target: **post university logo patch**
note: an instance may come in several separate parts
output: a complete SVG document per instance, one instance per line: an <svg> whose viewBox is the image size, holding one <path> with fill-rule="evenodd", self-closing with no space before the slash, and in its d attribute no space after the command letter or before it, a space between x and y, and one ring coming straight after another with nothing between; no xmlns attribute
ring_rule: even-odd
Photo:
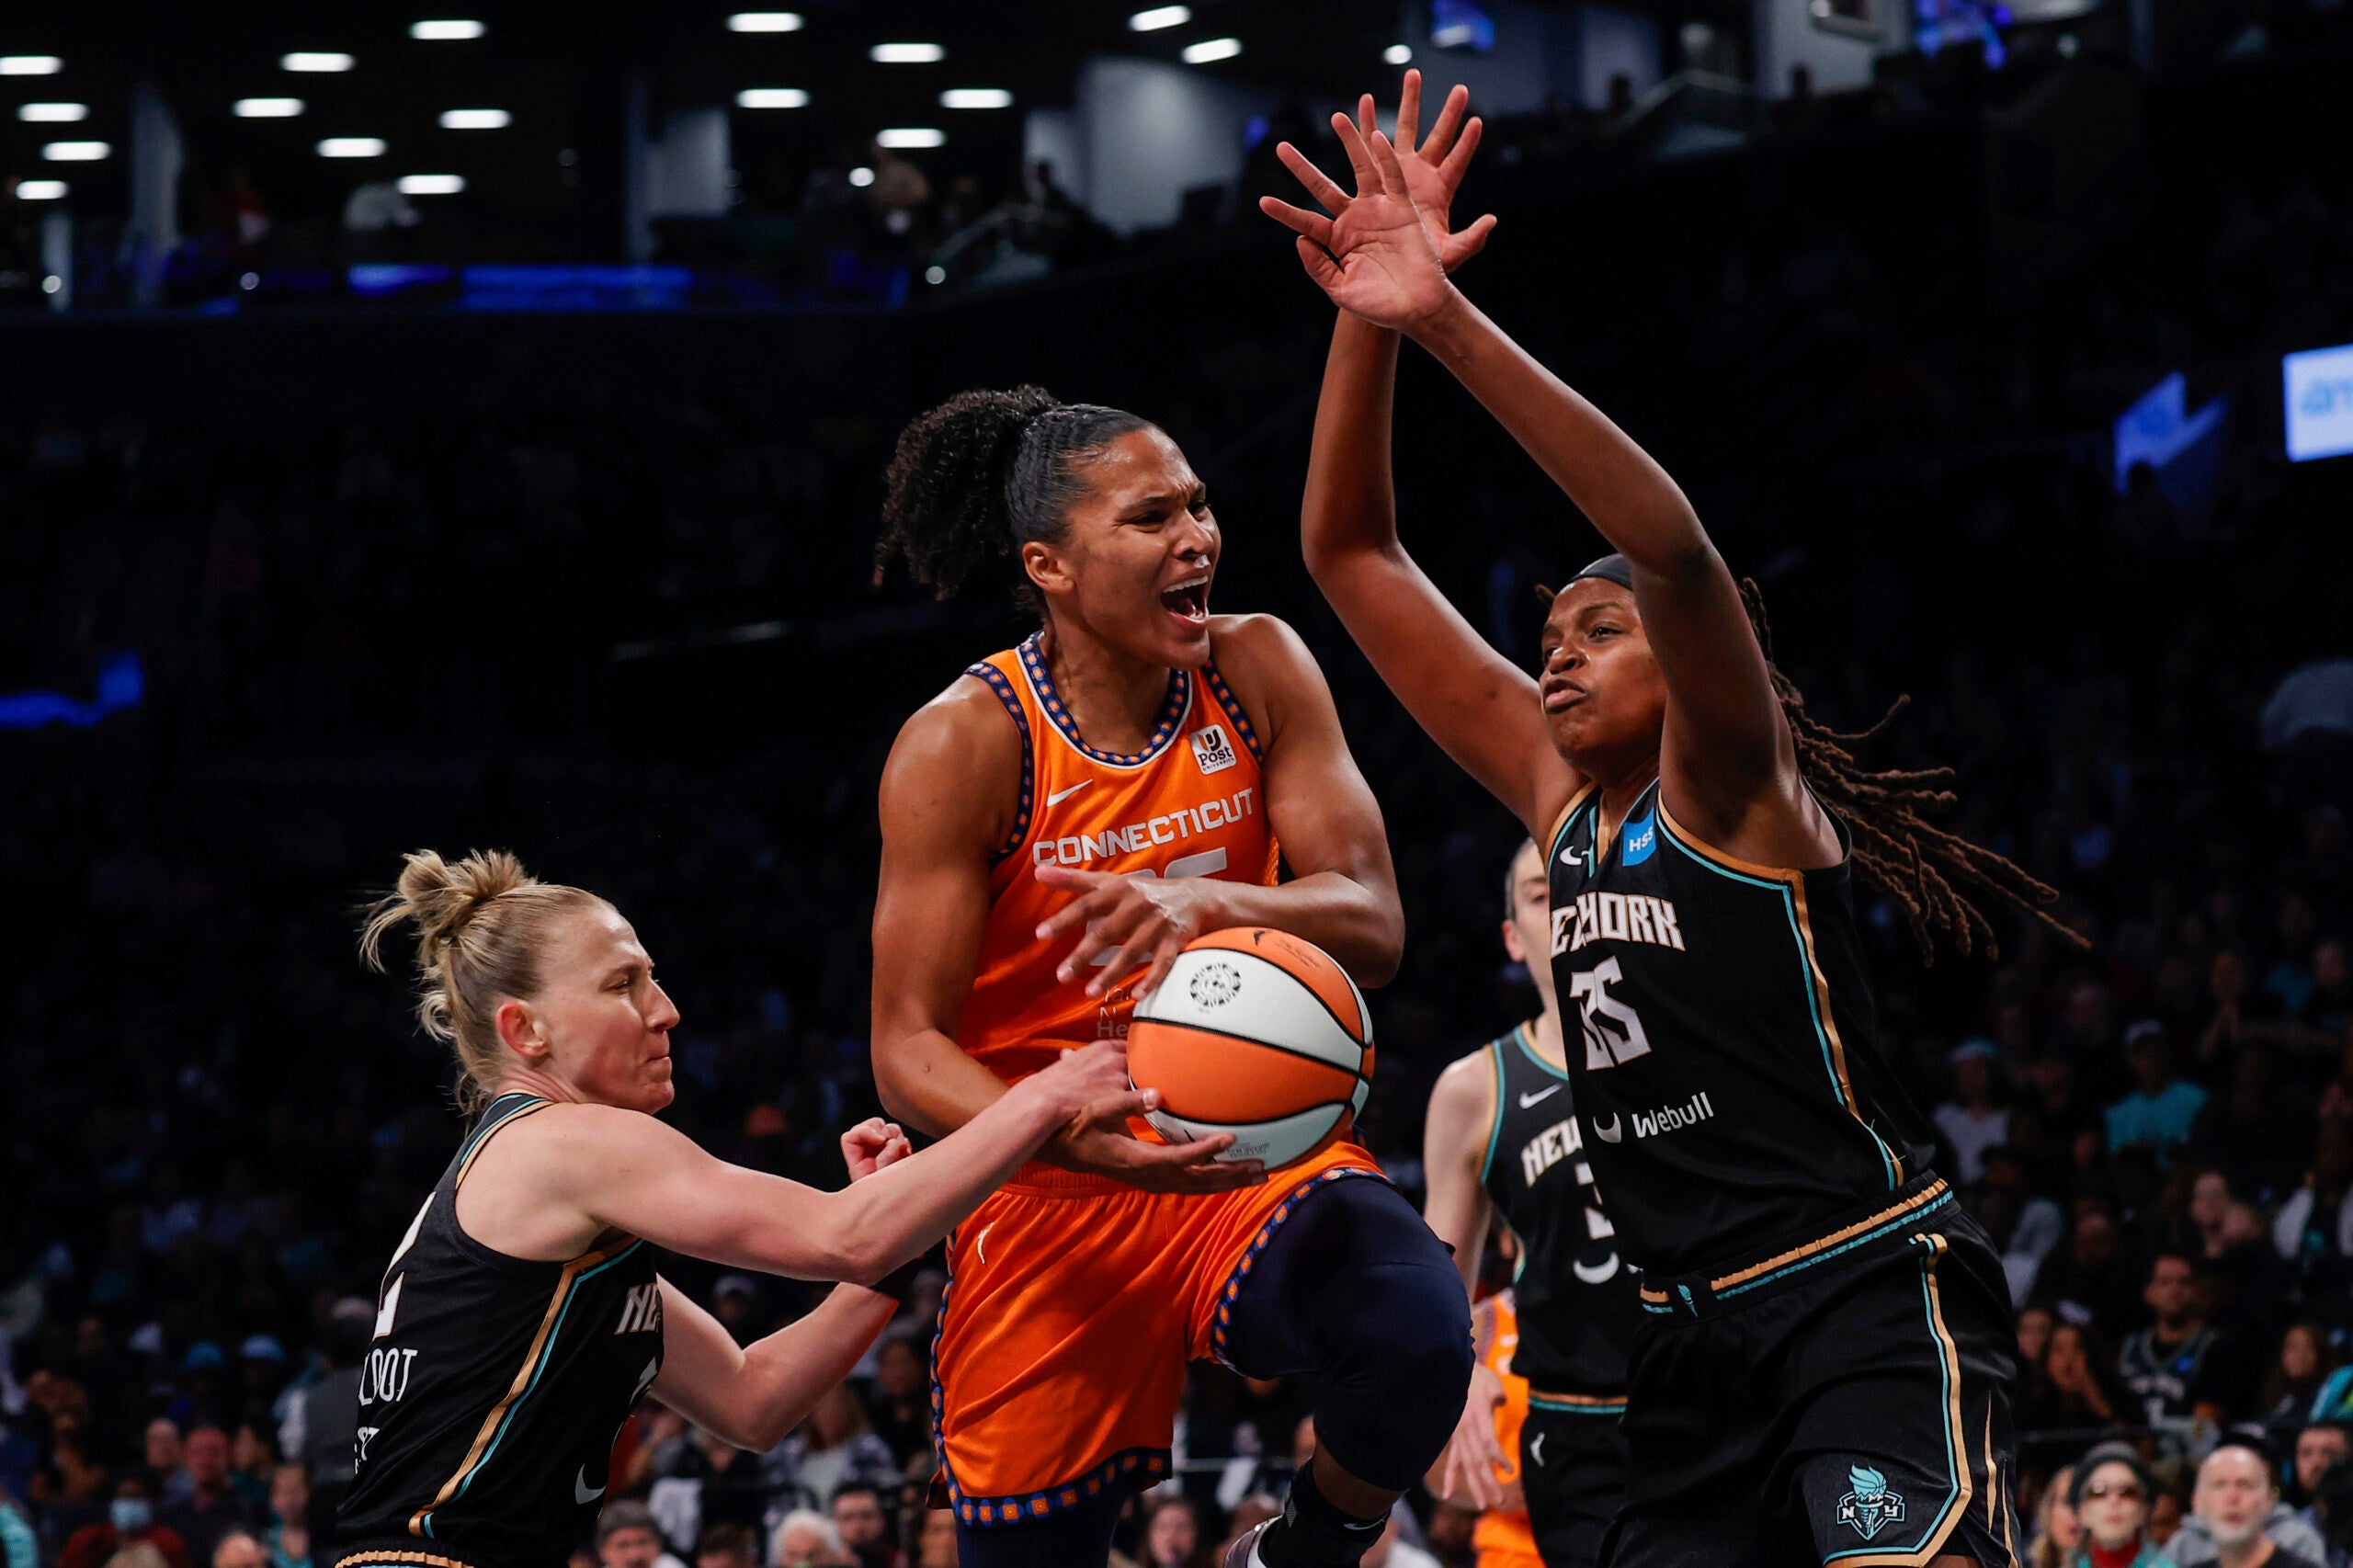
<svg viewBox="0 0 2353 1568"><path fill-rule="evenodd" d="M1904 1497L1889 1490L1884 1473L1870 1467L1849 1466L1850 1491L1837 1501L1836 1522L1852 1527L1865 1541L1871 1540L1886 1525L1901 1523L1906 1516Z"/></svg>
<svg viewBox="0 0 2353 1568"><path fill-rule="evenodd" d="M1211 723L1192 733L1188 739L1200 772L1205 775L1213 774L1233 767L1237 761L1237 756L1222 725Z"/></svg>

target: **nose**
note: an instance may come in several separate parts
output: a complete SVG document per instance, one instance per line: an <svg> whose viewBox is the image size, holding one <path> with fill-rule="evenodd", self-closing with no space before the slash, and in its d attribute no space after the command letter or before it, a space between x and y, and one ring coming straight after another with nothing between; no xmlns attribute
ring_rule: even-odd
<svg viewBox="0 0 2353 1568"><path fill-rule="evenodd" d="M665 991L657 983L653 987L654 1000L645 1016L645 1022L648 1028L656 1032L665 1032L676 1028L680 1019L678 1011Z"/></svg>

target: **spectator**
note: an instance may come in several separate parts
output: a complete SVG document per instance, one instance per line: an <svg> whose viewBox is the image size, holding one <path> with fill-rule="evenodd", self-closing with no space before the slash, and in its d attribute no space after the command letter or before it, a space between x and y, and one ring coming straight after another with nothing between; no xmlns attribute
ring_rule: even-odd
<svg viewBox="0 0 2353 1568"><path fill-rule="evenodd" d="M308 1476L299 1464L279 1464L272 1472L268 1504L268 1525L266 1540L271 1553L272 1568L314 1568L310 1523L311 1490Z"/></svg>
<svg viewBox="0 0 2353 1568"><path fill-rule="evenodd" d="M830 1519L810 1509L794 1509L786 1515L775 1530L771 1556L773 1568L854 1568L855 1560L846 1551Z"/></svg>
<svg viewBox="0 0 2353 1568"><path fill-rule="evenodd" d="M2136 1144L2149 1145L2161 1166L2170 1163L2171 1153L2186 1143L2209 1095L2195 1084L2176 1080L2171 1038L2164 1023L2146 1017L2129 1027L2124 1035L2124 1056L2136 1079L2136 1090L2108 1108L2105 1120L2110 1152Z"/></svg>
<svg viewBox="0 0 2353 1568"><path fill-rule="evenodd" d="M2297 1276L2302 1293L2308 1299L2328 1295L2342 1296L2353 1277L2353 1130L2339 1122L2323 1122L2313 1147L2313 1162L2299 1187L2283 1201L2272 1223L2274 1247Z"/></svg>
<svg viewBox="0 0 2353 1568"><path fill-rule="evenodd" d="M684 1568L680 1561L668 1553L652 1512L642 1504L631 1500L609 1504L598 1517L596 1533L597 1558L602 1568Z"/></svg>
<svg viewBox="0 0 2353 1568"><path fill-rule="evenodd" d="M959 1568L957 1541L954 1517L949 1509L925 1510L915 1538L915 1568Z"/></svg>
<svg viewBox="0 0 2353 1568"><path fill-rule="evenodd" d="M758 1536L756 1530L733 1524L716 1524L703 1529L697 1544L694 1568L761 1568Z"/></svg>
<svg viewBox="0 0 2353 1568"><path fill-rule="evenodd" d="M831 1501L832 1522L843 1548L854 1558L859 1568L899 1568L903 1561L893 1536L881 1489L867 1482L852 1480L835 1489Z"/></svg>
<svg viewBox="0 0 2353 1568"><path fill-rule="evenodd" d="M289 1460L301 1464L313 1486L311 1526L314 1535L331 1538L335 1512L353 1478L358 1419L359 1369L374 1330L375 1306L363 1297L347 1296L334 1301L320 1338L325 1367L316 1381L289 1396L278 1436L280 1451Z"/></svg>
<svg viewBox="0 0 2353 1568"><path fill-rule="evenodd" d="M2143 1418L2152 1423L2191 1415L2203 1406L2209 1418L2220 1416L2214 1405L2206 1365L2217 1341L2215 1332L2197 1315L2194 1271L2188 1257L2168 1252L2154 1260L2143 1298L2153 1316L2150 1325L2128 1336L2118 1358L2118 1374Z"/></svg>
<svg viewBox="0 0 2353 1568"><path fill-rule="evenodd" d="M1987 1192L2006 1195L2016 1206L2017 1216L2003 1247L2005 1272L2014 1305L2023 1306L2029 1299L2041 1266L2066 1233L2065 1217L2057 1201L2031 1191L2027 1166L2015 1149L2000 1144L1983 1152L1983 1186Z"/></svg>
<svg viewBox="0 0 2353 1568"><path fill-rule="evenodd" d="M2295 1437L2290 1503L2301 1506L2297 1517L2319 1533L2322 1523L2317 1499L2323 1479L2327 1472L2346 1460L2350 1447L2348 1428L2344 1423L2322 1422L2308 1426Z"/></svg>
<svg viewBox="0 0 2353 1568"><path fill-rule="evenodd" d="M2245 1439L2226 1437L2200 1465L2191 1514L2166 1549L2166 1560L2177 1568L2201 1568L2204 1563L2219 1563L2221 1568L2325 1568L2325 1549L2317 1534L2280 1500L2269 1454Z"/></svg>
<svg viewBox="0 0 2353 1568"><path fill-rule="evenodd" d="M105 1522L85 1526L70 1536L58 1554L57 1568L98 1568L123 1549L144 1546L158 1554L168 1568L193 1568L187 1545L177 1532L157 1522L143 1480L130 1474L119 1483Z"/></svg>
<svg viewBox="0 0 2353 1568"><path fill-rule="evenodd" d="M2075 1467L2069 1503L2081 1523L2081 1547L2066 1561L2070 1568L2150 1568L2161 1560L2149 1529L2150 1514L2157 1488L2153 1473L2130 1444L2103 1442L2086 1452Z"/></svg>
<svg viewBox="0 0 2353 1568"><path fill-rule="evenodd" d="M1140 1568L1205 1568L1206 1561L1198 1516L1191 1503L1181 1497L1169 1497L1154 1504L1146 1514Z"/></svg>
<svg viewBox="0 0 2353 1568"><path fill-rule="evenodd" d="M2071 1316L2096 1325L2106 1335L2120 1332L2137 1309L2146 1276L2133 1272L2114 1218L2101 1209L2091 1206L2078 1214L2067 1246L2052 1254L2037 1275L2030 1299L2056 1309L2063 1317Z"/></svg>
<svg viewBox="0 0 2353 1568"><path fill-rule="evenodd" d="M211 1568L269 1568L270 1559L268 1551L257 1538L245 1528L236 1528L224 1532L216 1543L210 1561Z"/></svg>
<svg viewBox="0 0 2353 1568"><path fill-rule="evenodd" d="M190 1483L188 1494L176 1504L167 1504L158 1510L158 1519L177 1533L186 1543L192 1562L210 1563L214 1548L230 1530L248 1528L254 1521L243 1499L232 1489L230 1478L230 1438L220 1426L208 1423L190 1427L184 1441L184 1465Z"/></svg>
<svg viewBox="0 0 2353 1568"><path fill-rule="evenodd" d="M2328 1371L2326 1332L2317 1324L2305 1322L2290 1324L2281 1338L2279 1353L2259 1397L2261 1418L2276 1444L2284 1444L2305 1426Z"/></svg>
<svg viewBox="0 0 2353 1568"><path fill-rule="evenodd" d="M924 1354L917 1349L911 1335L887 1335L877 1348L875 1391L869 1408L874 1433L885 1443L896 1462L904 1468L909 1460L931 1451L933 1440L928 1390L928 1368Z"/></svg>
<svg viewBox="0 0 2353 1568"><path fill-rule="evenodd" d="M40 1568L40 1544L29 1522L15 1500L4 1489L0 1489L0 1564L7 1568Z"/></svg>
<svg viewBox="0 0 2353 1568"><path fill-rule="evenodd" d="M702 1427L695 1426L665 1445L654 1460L654 1473L663 1480L695 1483L699 1521L706 1525L717 1523L736 1524L757 1528L765 1518L774 1486L759 1457L741 1449Z"/></svg>
<svg viewBox="0 0 2353 1568"><path fill-rule="evenodd" d="M2000 1053L1992 1040L1974 1037L1953 1049L1947 1060L1952 1075L1953 1097L1936 1106L1932 1118L1945 1142L1957 1157L1954 1172L1959 1186L1974 1187L1984 1176L1984 1152L2007 1141L2010 1112L1994 1104L1994 1069Z"/></svg>
<svg viewBox="0 0 2353 1568"><path fill-rule="evenodd" d="M2062 1319L2052 1325L2039 1377L2030 1379L2015 1418L2021 1433L2046 1431L2065 1434L2061 1440L2070 1450L2081 1440L2075 1434L2120 1425L2124 1393L2109 1374L2105 1348L2090 1326Z"/></svg>
<svg viewBox="0 0 2353 1568"><path fill-rule="evenodd" d="M149 1421L142 1436L142 1466L148 1496L174 1503L187 1495L191 1484L182 1464L184 1444L178 1425L167 1417L158 1416Z"/></svg>
<svg viewBox="0 0 2353 1568"><path fill-rule="evenodd" d="M858 1397L847 1384L836 1385L821 1397L809 1416L775 1452L774 1458L799 1506L813 1509L828 1506L835 1491L854 1479L884 1488L896 1483L899 1466L888 1447L872 1432Z"/></svg>

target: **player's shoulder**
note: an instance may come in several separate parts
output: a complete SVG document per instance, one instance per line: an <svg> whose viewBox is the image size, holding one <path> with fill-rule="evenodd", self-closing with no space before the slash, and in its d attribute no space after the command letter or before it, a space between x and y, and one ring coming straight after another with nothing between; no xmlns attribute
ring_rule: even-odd
<svg viewBox="0 0 2353 1568"><path fill-rule="evenodd" d="M945 766L962 769L999 763L1018 767L1021 736L996 688L966 672L912 713L903 724L893 747L891 766L894 771L904 764Z"/></svg>
<svg viewBox="0 0 2353 1568"><path fill-rule="evenodd" d="M1271 664L1313 665L1313 657L1296 631L1279 617L1261 612L1212 615L1210 623L1211 644L1220 667L1231 676L1237 669L1256 669Z"/></svg>
<svg viewBox="0 0 2353 1568"><path fill-rule="evenodd" d="M1461 1119L1483 1123L1493 1112L1496 1084L1491 1047L1484 1045L1456 1059L1441 1070L1432 1087L1427 1112L1433 1122Z"/></svg>

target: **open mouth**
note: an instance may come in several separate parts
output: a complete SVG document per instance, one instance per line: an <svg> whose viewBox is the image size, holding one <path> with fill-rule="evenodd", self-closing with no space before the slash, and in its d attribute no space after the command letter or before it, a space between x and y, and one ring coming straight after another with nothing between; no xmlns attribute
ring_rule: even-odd
<svg viewBox="0 0 2353 1568"><path fill-rule="evenodd" d="M1160 592L1159 599L1169 613L1191 626L1204 625L1208 618L1207 604L1211 574L1205 572Z"/></svg>

